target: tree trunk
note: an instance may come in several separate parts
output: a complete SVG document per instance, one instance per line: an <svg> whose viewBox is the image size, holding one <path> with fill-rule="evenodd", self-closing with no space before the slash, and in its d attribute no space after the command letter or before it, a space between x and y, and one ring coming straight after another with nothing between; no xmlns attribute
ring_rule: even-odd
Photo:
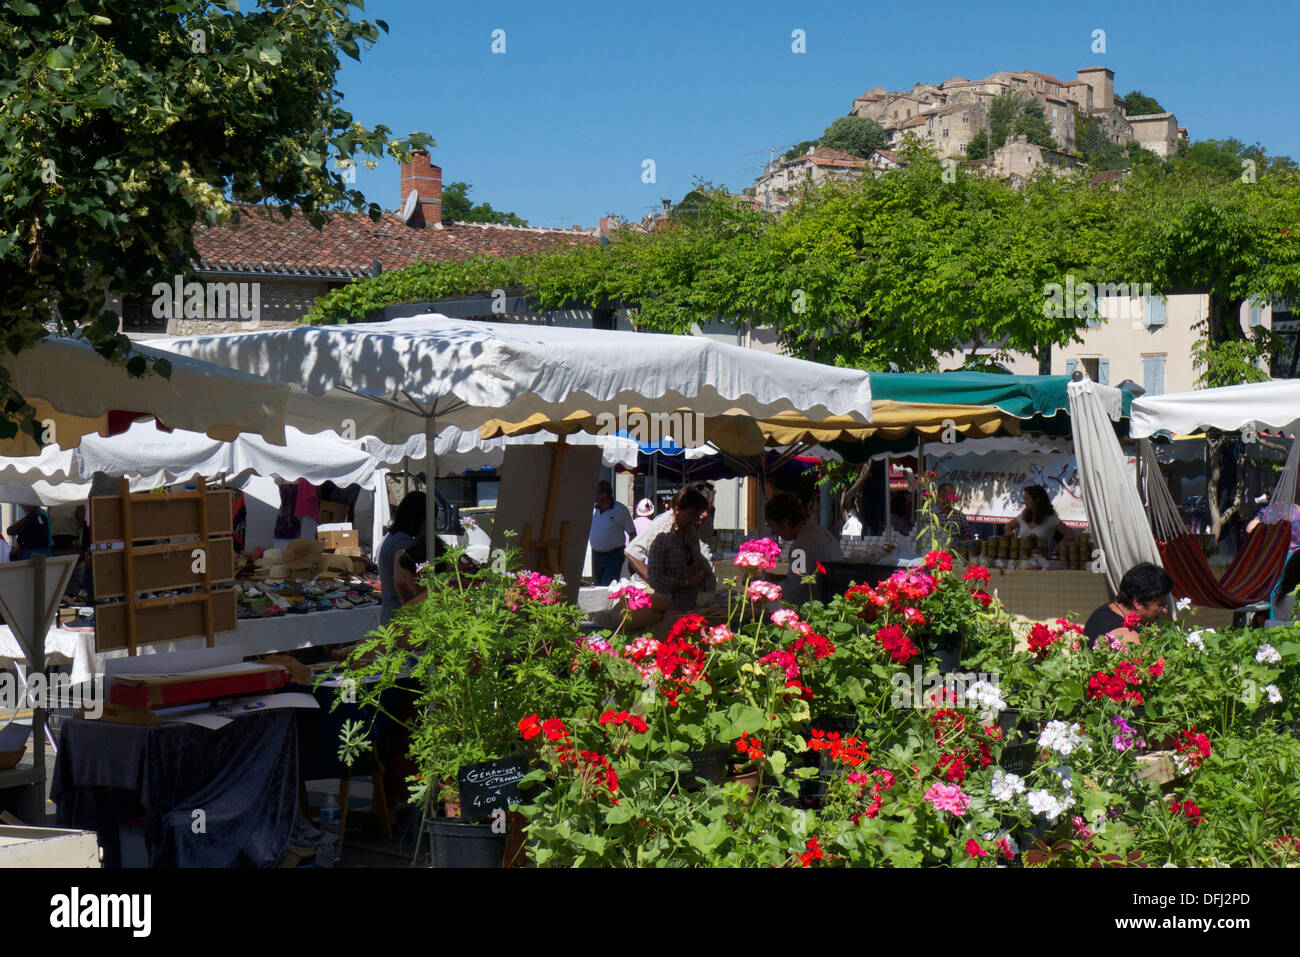
<svg viewBox="0 0 1300 957"><path fill-rule="evenodd" d="M841 495L840 508L841 515L848 516L851 505L857 500L866 481L870 474L871 460L862 466L856 479Z"/></svg>
<svg viewBox="0 0 1300 957"><path fill-rule="evenodd" d="M1245 472L1244 463L1237 469L1231 503L1223 509L1220 502L1220 486L1222 478L1222 450L1235 436L1213 429L1206 432L1208 462L1206 488L1206 496L1210 522L1210 532L1218 543L1225 524L1243 514L1245 503Z"/></svg>

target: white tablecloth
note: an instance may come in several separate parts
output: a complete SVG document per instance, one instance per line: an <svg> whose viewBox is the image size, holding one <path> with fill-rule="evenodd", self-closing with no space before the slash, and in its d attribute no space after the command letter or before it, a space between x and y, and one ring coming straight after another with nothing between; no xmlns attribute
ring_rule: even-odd
<svg viewBox="0 0 1300 957"><path fill-rule="evenodd" d="M93 633L67 630L55 627L50 629L46 636L45 647L47 658L53 664L70 665L71 682L77 685L92 678L94 658ZM27 663L25 654L9 626L0 624L0 667L14 666L21 678L25 677Z"/></svg>

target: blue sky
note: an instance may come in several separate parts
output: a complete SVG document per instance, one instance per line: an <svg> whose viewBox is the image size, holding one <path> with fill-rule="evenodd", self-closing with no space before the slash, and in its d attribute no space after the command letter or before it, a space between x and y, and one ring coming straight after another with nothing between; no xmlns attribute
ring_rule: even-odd
<svg viewBox="0 0 1300 957"><path fill-rule="evenodd" d="M438 140L432 159L443 168L444 182L468 181L473 199L517 212L535 226L593 226L608 212L639 219L663 198L681 199L697 175L737 191L754 180L771 148L815 137L862 92L878 84L894 90L958 75L978 79L998 69L1034 69L1069 80L1078 67L1100 65L1114 70L1117 94L1137 89L1158 99L1196 139L1236 137L1300 159L1294 43L1300 32L1300 4L1279 0L1238 4L1217 2L949 3L656 2L652 3L432 3L415 0L369 0L363 16L387 20L391 31L357 63L348 59L339 80L346 107L366 125L385 124L400 135L419 128ZM389 210L400 205L397 165L390 158L373 171L359 171L357 186ZM656 183L642 183L643 160L654 159ZM1105 30L1106 52L1092 53L1093 30ZM505 53L492 53L493 30L505 30ZM806 35L806 53L791 52L796 28Z"/></svg>

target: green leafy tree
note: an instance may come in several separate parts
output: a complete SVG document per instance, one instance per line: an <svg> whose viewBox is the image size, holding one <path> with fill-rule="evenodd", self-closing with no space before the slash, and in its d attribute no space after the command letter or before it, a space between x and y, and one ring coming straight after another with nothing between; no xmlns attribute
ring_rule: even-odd
<svg viewBox="0 0 1300 957"><path fill-rule="evenodd" d="M1208 307L1194 355L1201 386L1211 387L1263 380L1279 340L1263 324L1251 328L1242 313L1249 303L1300 299L1300 174L1286 168L1262 174L1255 182L1226 179L1226 169L1217 165L1182 165L1169 176L1151 170L1138 173L1127 189L1118 193L1111 232L1102 259L1115 274L1138 275L1158 290L1197 289L1207 293ZM1220 507L1218 452L1231 437L1218 434L1211 437L1207 493L1212 531L1216 534L1245 507L1243 486L1239 483L1226 507ZM1236 147L1219 150L1219 155L1240 155Z"/></svg>
<svg viewBox="0 0 1300 957"><path fill-rule="evenodd" d="M1008 91L995 97L991 103L989 120L991 145L996 149L1015 136L1025 135L1028 142L1047 148L1056 149L1057 145L1051 134L1051 128L1046 118L1042 102L1018 91Z"/></svg>
<svg viewBox="0 0 1300 957"><path fill-rule="evenodd" d="M782 158L788 160L793 159L805 154L809 149L818 145L818 140L805 140L796 144L784 153Z"/></svg>
<svg viewBox="0 0 1300 957"><path fill-rule="evenodd" d="M1135 90L1117 99L1124 109L1126 114L1130 116L1136 116L1163 113L1165 111L1155 99L1145 95Z"/></svg>
<svg viewBox="0 0 1300 957"><path fill-rule="evenodd" d="M446 185L443 190L442 199L442 219L443 223L463 222L492 223L515 226L528 226L527 222L520 217L516 213L496 210L488 203L473 204L469 197L472 187L464 182L455 182Z"/></svg>
<svg viewBox="0 0 1300 957"><path fill-rule="evenodd" d="M968 158L974 160L985 159L991 155L991 151L989 145L989 136L987 130L980 130L965 147L965 153Z"/></svg>
<svg viewBox="0 0 1300 957"><path fill-rule="evenodd" d="M4 351L15 354L50 332L83 333L109 359L120 358L130 344L105 306L107 295L129 296L190 269L195 225L224 223L237 217L232 200L276 205L287 215L296 206L319 225L330 208L364 209L376 219L383 211L350 185L356 165L433 143L422 133L397 141L386 127L365 128L342 108L337 79L343 54L355 60L387 29L383 21L352 20L348 0L265 0L243 13L235 1L179 0L165 4L88 0L54 3L0 0L0 287L6 291L0 311ZM0 381L0 401L6 405L0 433L12 435L20 424L34 433L30 409L14 394L6 378ZM145 372L148 364L132 360L131 372Z"/></svg>
<svg viewBox="0 0 1300 957"><path fill-rule="evenodd" d="M868 117L850 116L836 118L824 131L819 145L826 148L842 150L861 158L867 158L874 152L885 147L888 142L888 137L881 125Z"/></svg>

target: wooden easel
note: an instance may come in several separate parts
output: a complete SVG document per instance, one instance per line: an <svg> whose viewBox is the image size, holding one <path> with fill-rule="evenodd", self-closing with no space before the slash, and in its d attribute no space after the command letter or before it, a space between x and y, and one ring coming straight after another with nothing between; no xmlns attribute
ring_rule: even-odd
<svg viewBox="0 0 1300 957"><path fill-rule="evenodd" d="M552 576L563 574L567 560L570 526L569 521L561 522L556 538L550 538L563 462L563 454L569 447L565 442L565 437L561 434L556 442L546 444L553 451L540 537L534 541L532 523L525 523L521 530L520 543L521 557L525 565ZM530 554L534 550L537 554L537 564L530 562Z"/></svg>

